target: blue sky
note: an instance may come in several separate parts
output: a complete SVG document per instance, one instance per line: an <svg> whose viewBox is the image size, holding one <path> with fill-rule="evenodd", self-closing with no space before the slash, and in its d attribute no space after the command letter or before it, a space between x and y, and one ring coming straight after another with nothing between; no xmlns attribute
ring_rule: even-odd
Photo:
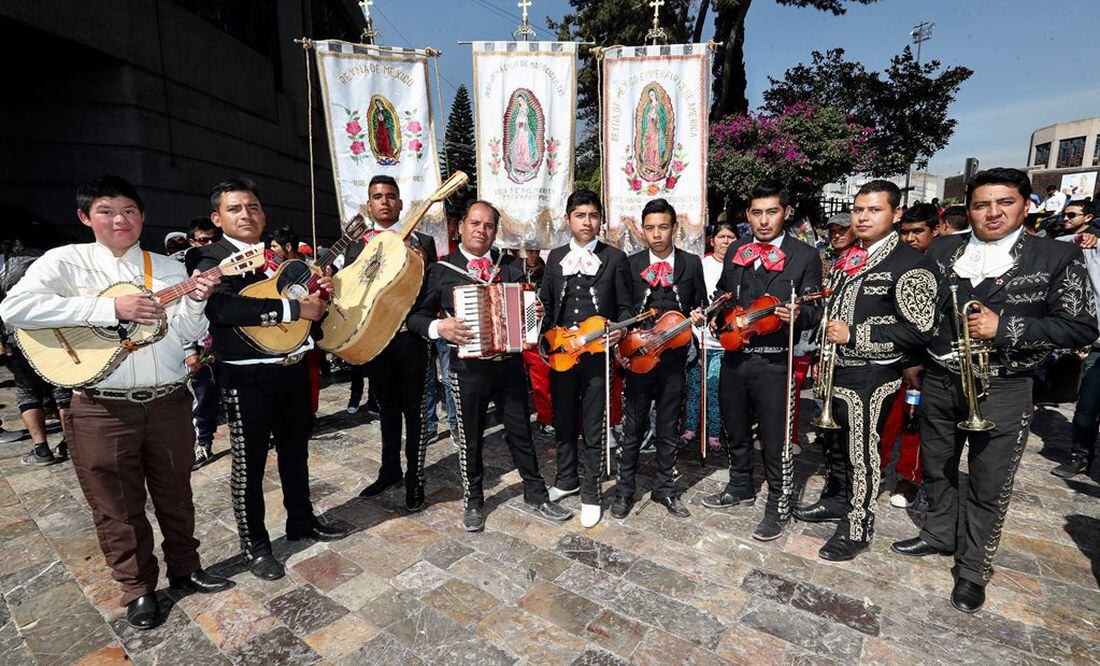
<svg viewBox="0 0 1100 666"><path fill-rule="evenodd" d="M1100 46L1095 33L1100 24L1100 0L882 0L870 5L852 5L845 16L836 17L818 10L783 7L770 0L755 0L749 12L746 34L746 61L750 105L759 105L770 76L779 78L787 68L810 59L811 51L840 47L869 69L882 70L910 39L911 28L922 20L935 21L934 39L924 44L922 59L936 58L946 65L964 64L976 72L964 85L949 113L959 121L952 141L931 160L930 171L943 175L961 172L965 157L978 157L982 166L1022 166L1026 161L1031 132L1043 126L1100 114ZM444 104L448 111L457 84L472 85L470 47L457 45L456 40L507 39L519 20L515 0L374 0L375 27L382 32L381 43L399 46L432 46L444 52L440 60ZM545 16L559 17L569 11L567 0L532 0L531 15L542 39L551 38L545 27ZM706 37L714 34L711 22Z"/></svg>

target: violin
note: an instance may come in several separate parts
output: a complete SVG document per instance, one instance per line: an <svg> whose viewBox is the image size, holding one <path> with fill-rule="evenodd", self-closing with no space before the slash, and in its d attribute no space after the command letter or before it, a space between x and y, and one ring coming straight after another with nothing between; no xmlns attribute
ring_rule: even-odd
<svg viewBox="0 0 1100 666"><path fill-rule="evenodd" d="M540 340L539 349L540 355L553 370L560 371L568 370L575 366L583 354L598 354L607 350L604 342L606 334L628 327L657 315L657 309L650 309L636 316L620 322L614 323L600 316L593 316L586 319L575 328L555 327L545 332Z"/></svg>
<svg viewBox="0 0 1100 666"><path fill-rule="evenodd" d="M660 357L665 351L686 346L691 341L692 335L690 318L675 310L666 312L659 317L651 329L632 331L623 337L615 348L616 359L621 366L635 373L642 374L649 372L660 362ZM728 292L718 297L704 312L704 316L708 317L732 296Z"/></svg>
<svg viewBox="0 0 1100 666"><path fill-rule="evenodd" d="M738 351L744 348L755 335L765 335L776 332L782 327L783 323L775 312L777 308L789 305L773 295L765 294L752 301L748 307L737 306L722 315L717 331L721 346L728 351ZM796 305L823 299L830 297L833 293L832 288L825 288L819 291L809 293L799 297L795 301Z"/></svg>

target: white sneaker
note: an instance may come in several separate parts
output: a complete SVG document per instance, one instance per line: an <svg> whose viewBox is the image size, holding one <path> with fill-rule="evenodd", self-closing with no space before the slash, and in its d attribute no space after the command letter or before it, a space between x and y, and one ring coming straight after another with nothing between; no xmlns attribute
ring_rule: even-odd
<svg viewBox="0 0 1100 666"><path fill-rule="evenodd" d="M354 414L358 412L359 408L358 406L348 406L345 411L349 414Z"/></svg>
<svg viewBox="0 0 1100 666"><path fill-rule="evenodd" d="M566 497L579 493L579 487L572 490L564 490L560 489L555 486L553 486L548 489L549 501L556 502Z"/></svg>
<svg viewBox="0 0 1100 666"><path fill-rule="evenodd" d="M587 528L591 528L598 524L601 518L602 512L602 508L600 504L594 505L582 503L580 522L581 526Z"/></svg>

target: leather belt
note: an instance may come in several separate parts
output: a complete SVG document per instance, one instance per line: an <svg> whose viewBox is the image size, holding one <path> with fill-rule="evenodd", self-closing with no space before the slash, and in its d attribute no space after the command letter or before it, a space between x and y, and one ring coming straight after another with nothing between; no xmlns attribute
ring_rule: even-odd
<svg viewBox="0 0 1100 666"><path fill-rule="evenodd" d="M112 400L123 400L138 404L144 404L171 394L183 386L183 381L177 383L155 387L137 387L130 389L105 389L87 388L82 391L89 397Z"/></svg>

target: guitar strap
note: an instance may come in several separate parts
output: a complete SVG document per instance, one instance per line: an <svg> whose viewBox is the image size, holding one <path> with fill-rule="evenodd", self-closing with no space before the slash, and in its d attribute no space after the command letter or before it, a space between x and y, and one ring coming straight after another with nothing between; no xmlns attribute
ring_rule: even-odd
<svg viewBox="0 0 1100 666"><path fill-rule="evenodd" d="M150 253L147 251L143 251L144 275L144 285L147 291L153 292L153 285L152 262Z"/></svg>

